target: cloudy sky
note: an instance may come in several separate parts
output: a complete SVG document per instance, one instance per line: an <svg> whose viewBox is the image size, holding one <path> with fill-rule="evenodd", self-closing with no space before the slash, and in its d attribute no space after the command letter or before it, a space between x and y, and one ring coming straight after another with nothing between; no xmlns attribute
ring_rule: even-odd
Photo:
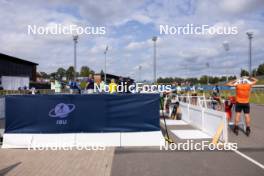
<svg viewBox="0 0 264 176"><path fill-rule="evenodd" d="M108 71L113 74L133 77L137 79L139 75L138 66L142 66L141 79L152 79L153 57L153 44L151 40L152 36L158 36L157 47L157 71L158 77L163 76L194 77L206 74L214 75L237 74L241 68L247 69L248 61L248 40L245 32L250 31L254 33L253 46L253 63L254 67L264 62L264 0L258 0L164 0L148 0L144 1L134 0L61 0L32 1L28 0L0 0L0 19L1 23L0 32L0 52L17 57L39 63L38 71L53 72L59 67L66 68L73 64L73 43L71 35L27 35L28 25L48 26L52 23L67 25L74 24L81 26L106 26L106 35L81 35L79 38L77 55L78 59L78 68L83 65L87 65L97 72L104 68L104 49L108 44L107 65ZM238 30L238 35L160 35L159 25L183 26L187 24L218 26L236 26ZM225 41L229 43L230 49L227 53L222 46ZM205 67L208 62L210 67Z"/></svg>

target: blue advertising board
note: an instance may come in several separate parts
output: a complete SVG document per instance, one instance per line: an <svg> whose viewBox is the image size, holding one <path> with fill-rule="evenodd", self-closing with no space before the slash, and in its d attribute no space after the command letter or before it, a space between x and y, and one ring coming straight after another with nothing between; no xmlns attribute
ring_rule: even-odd
<svg viewBox="0 0 264 176"><path fill-rule="evenodd" d="M6 96L6 126L5 133L69 133L92 132L128 132L151 131L155 131L160 130L159 119L159 95L155 94L119 94L115 95L105 94L100 95L96 94L89 95L30 95Z"/></svg>

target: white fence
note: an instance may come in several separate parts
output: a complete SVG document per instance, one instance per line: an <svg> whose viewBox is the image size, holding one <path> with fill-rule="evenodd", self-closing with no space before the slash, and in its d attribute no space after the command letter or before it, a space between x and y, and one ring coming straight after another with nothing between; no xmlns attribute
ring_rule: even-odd
<svg viewBox="0 0 264 176"><path fill-rule="evenodd" d="M224 128L221 136L220 139L225 142L228 142L228 136L227 125L226 114L223 112L218 111L201 107L202 106L196 106L188 103L180 102L180 106L182 111L182 120L183 120L187 122L201 130L209 135L213 137L216 134L217 130L221 124L222 123L224 123Z"/></svg>
<svg viewBox="0 0 264 176"><path fill-rule="evenodd" d="M73 133L41 134L34 134L8 133L3 135L3 143L2 148L37 148L46 149L51 147L55 148L70 147L79 147L77 148L94 147L98 146L101 147L127 147L151 146L149 147L158 146L165 146L165 141L161 131L152 131L150 132L130 132L118 133L120 132L112 133Z"/></svg>
<svg viewBox="0 0 264 176"><path fill-rule="evenodd" d="M5 98L4 97L0 97L0 119L6 118L5 117Z"/></svg>
<svg viewBox="0 0 264 176"><path fill-rule="evenodd" d="M25 77L13 76L3 76L1 77L2 81L2 86L4 89L5 90L18 90L19 87L27 87L27 88L29 87L29 83L30 81L29 77Z"/></svg>

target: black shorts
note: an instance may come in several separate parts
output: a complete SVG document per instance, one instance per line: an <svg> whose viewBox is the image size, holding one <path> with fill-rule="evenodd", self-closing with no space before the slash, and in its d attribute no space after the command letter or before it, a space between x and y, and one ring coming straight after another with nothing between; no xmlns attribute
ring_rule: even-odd
<svg viewBox="0 0 264 176"><path fill-rule="evenodd" d="M248 103L236 103L235 110L237 112L242 112L242 111L247 114L251 113L250 112L250 104Z"/></svg>

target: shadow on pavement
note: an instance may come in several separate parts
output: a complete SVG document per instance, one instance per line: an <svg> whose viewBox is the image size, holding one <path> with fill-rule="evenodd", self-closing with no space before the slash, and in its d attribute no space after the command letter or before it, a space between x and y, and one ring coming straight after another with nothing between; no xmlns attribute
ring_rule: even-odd
<svg viewBox="0 0 264 176"><path fill-rule="evenodd" d="M22 163L23 162L20 162L16 163L12 165L0 170L0 175L3 176L5 175L16 167Z"/></svg>

